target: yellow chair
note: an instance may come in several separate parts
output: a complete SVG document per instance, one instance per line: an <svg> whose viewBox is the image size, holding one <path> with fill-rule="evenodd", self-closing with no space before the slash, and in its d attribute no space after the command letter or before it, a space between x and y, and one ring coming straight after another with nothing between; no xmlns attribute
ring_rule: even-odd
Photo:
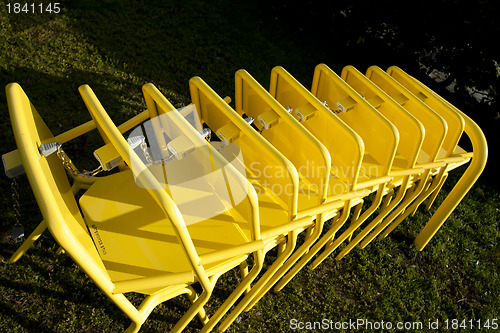
<svg viewBox="0 0 500 333"><path fill-rule="evenodd" d="M292 254L293 248L287 244L284 250L280 248L279 255L265 273L252 288L250 292L242 299L218 329L225 330L230 324L243 311L249 311L265 294L274 285L272 281L277 275L277 271L282 269L283 264L288 265L304 254L321 233L324 221L329 218L339 216L338 212L344 205L345 200L350 198L345 195L339 195L335 201L326 202L329 187L341 186L343 194L347 185L338 180L330 177L331 159L328 150L305 128L289 113L290 109L286 109L281 105L245 70L238 70L235 75L235 100L236 112L243 116L251 116L254 120L255 126L262 136L287 158L291 161L298 172L299 180L298 206L297 217L310 215L315 216L315 223L310 225L307 231L304 243Z"/></svg>
<svg viewBox="0 0 500 333"><path fill-rule="evenodd" d="M273 286L276 282L275 291L281 290L309 261L316 253L329 243L348 218L352 207L357 206L354 212L354 219L359 215L364 196L366 196L381 184L385 184L390 180L390 176L374 177L370 178L367 171L366 173L361 171L364 152L364 143L358 134L330 111L327 107L281 67L275 67L271 74L270 94L282 105L291 108L294 115L299 122L327 148L330 153L332 163L327 197L327 201L332 201L345 197L341 216L333 222L329 230L320 238L324 221L317 221L314 231L314 236L295 254L286 262L269 283ZM392 125L388 124L392 132Z"/></svg>
<svg viewBox="0 0 500 333"><path fill-rule="evenodd" d="M263 285L290 255L295 247L298 234L313 224L313 218L317 213L314 208L322 201L323 184L325 180L319 175L315 177L299 176L294 165L243 119L199 77L195 77L190 80L191 98L196 107L202 123L209 127L222 141L213 143L225 158L231 159L232 151L227 147L230 143L238 145L241 149L243 166L258 194L262 238L265 244L264 254L276 246L280 247L279 256L255 286L251 288L245 297L236 307L220 326L219 330L225 330L236 318L247 305L260 292ZM235 302L235 299L226 301L212 317L202 331L208 331L219 321ZM325 161L328 157L319 145L314 146L308 143L311 147L312 157L326 173ZM265 101L252 99L245 99L245 112L248 116L253 114L248 107L255 102L262 106ZM279 128L283 129L286 123L272 125L273 130L265 134L276 135ZM242 105L241 92L236 94L236 103L241 111ZM272 105L277 115L288 113L276 105ZM303 212L298 212L298 197L303 197L305 202L301 204ZM268 105L267 110L274 112ZM302 146L308 146L305 141ZM245 94L245 98L250 97Z"/></svg>
<svg viewBox="0 0 500 333"><path fill-rule="evenodd" d="M372 66L367 71L366 76L396 101L423 124L425 129L425 137L421 149L417 158L417 167L423 168L425 171L418 180L412 191L399 206L394 209L391 213L384 221L377 225L373 232L362 241L361 246L363 248L373 240L379 234L384 237L412 213L425 198L436 189L439 181L432 182L433 176L440 179L444 173L447 161L443 160L446 154L445 151L450 151L452 145L456 145L456 139L461 131L459 119L449 112L440 114L423 103L413 94L393 79L385 72L378 67ZM456 120L454 124L458 127L451 129L443 115L452 120Z"/></svg>
<svg viewBox="0 0 500 333"><path fill-rule="evenodd" d="M141 249L152 237L156 244L151 244L152 254L157 246L164 246L173 236L181 242L183 251L178 254L169 249L158 252L161 258L154 257L153 268L157 270L158 260L175 262L181 260L184 267L175 267L179 269L190 269L190 280L199 282L203 290L199 299L172 330L182 330L207 301L219 276L233 267L245 265L246 256L254 251L254 268L241 282L228 300L235 300L245 290L261 269L263 257L262 249L264 245L260 236L260 229L257 197L253 188L240 173L211 146L200 135L179 113L167 111L173 108L160 92L152 85L148 84L143 88L149 111L157 110L160 118L157 125L150 126L153 130L152 137L169 137L166 148L172 153L172 149L176 147L178 160L165 160L166 163L149 163L147 167L135 152L129 155L127 143L114 126L89 88L82 85L80 91L93 117L124 160L129 165L145 190L135 186L132 195L135 201L137 196L145 203L156 202L170 214L178 215L168 230L154 221L146 230L143 220L130 216L139 230L139 235L134 235L125 230L124 240L133 236L138 241ZM120 270L124 260L134 259L135 265L143 265L146 258L135 255L134 248L128 248L124 251L130 255L123 254L116 258ZM199 182L193 184L191 178L195 166L205 172L211 172L203 180L209 186L201 187ZM199 209L202 204L222 205L220 214L212 217L204 216L203 209ZM116 238L116 233L125 228L121 225L108 226L111 238ZM98 205L94 204L88 210L90 214L95 214L95 220L102 220L98 213ZM156 237L150 233L158 228L169 237L165 240L161 234ZM107 217L104 222L114 221L114 209L103 209L102 212L111 212L111 218ZM123 191L113 189L112 193L124 193L131 184L130 181L122 186ZM91 188L80 201L87 199L93 202ZM152 199L142 195L141 191L151 193ZM179 148L191 146L189 151L182 152ZM217 189L213 194L208 193L211 187ZM128 201L123 210L130 210ZM107 186L103 185L102 190L107 191ZM172 179L172 174L176 174L177 178ZM165 257L163 253L172 254ZM179 184L179 176L183 183Z"/></svg>
<svg viewBox="0 0 500 333"><path fill-rule="evenodd" d="M42 140L41 144L47 144L55 142L62 145L83 135L95 129L96 126L93 120L87 122L54 137L33 105L32 108L32 113L38 124L43 127L47 137ZM71 191L75 196L79 191L88 189L96 178L92 173L84 175L78 171L74 164L71 161L68 165L67 173L72 179ZM11 178L24 174L24 169L22 160L19 152L17 149L2 155L2 159L5 171L8 177ZM22 243L9 260L10 264L18 261L41 235L47 228L45 221L42 221ZM127 131L147 119L148 112L144 111L117 127L122 133ZM113 165L122 167L119 162ZM63 251L59 248L58 253Z"/></svg>
<svg viewBox="0 0 500 333"><path fill-rule="evenodd" d="M450 171L468 162L472 156L472 152L467 152L458 145L457 136L459 139L462 134L460 130L464 131L465 120L462 113L447 101L437 96L433 93L428 97L425 95L423 90L418 88L418 83L409 80L409 76L396 66L392 66L387 70L388 74L410 91L427 105L437 111L452 126L457 126L457 130L454 138L450 138L450 143L444 146L440 152L439 160L447 162L446 170L439 184L436 189L432 194L424 209L428 211L432 205L438 193L443 186L449 172ZM446 151L447 148L454 151ZM459 117L457 120L457 114Z"/></svg>
<svg viewBox="0 0 500 333"><path fill-rule="evenodd" d="M347 245L337 256L336 259L341 259L347 254L401 202L407 192L407 190L425 169L416 167L417 157L420 151L424 137L424 126L419 121L352 66L346 66L343 70L341 76L344 81L361 95L368 102L393 124L397 127L400 137L395 159L391 168L390 175L394 178L388 185L387 189L389 193L383 206L379 214L359 233ZM399 187L397 194L393 199L394 190ZM357 224L353 224L350 228L358 226Z"/></svg>
<svg viewBox="0 0 500 333"><path fill-rule="evenodd" d="M245 237L235 223L216 219L208 220L206 225L185 226L178 209L164 190L149 190L135 186L134 176L130 170L96 180L82 197L80 208L76 202L62 164L56 155L40 156L40 143L50 138L51 134L40 119L34 115L33 107L21 87L15 83L7 86L7 96L14 134L23 165L48 229L60 245L98 286L133 322L127 331L136 332L157 304L182 294L188 295L193 305L172 330L179 331L197 314L206 321L202 306L208 298L215 282L220 274L245 260L248 254L254 252L257 262L261 256L262 242L260 238L255 192L235 170L227 167L227 173L235 182L248 189L248 196L236 210L241 211L241 221L252 225L252 238ZM159 185L151 173L134 154L129 155L128 145L104 111L90 89L85 86L80 89L88 106L106 135L117 147L125 161L130 165L131 161L143 171L138 176L139 181L151 188ZM133 291L147 295L138 308L128 301L124 293ZM218 227L220 237L212 242L203 241L207 232L212 227ZM113 243L113 236L117 233L121 240L134 236L126 233L136 231L135 238L138 243ZM109 220L109 225L90 220L100 215L107 220L119 219L118 227ZM196 281L206 288L199 298L191 286ZM122 264L117 260L123 247L128 257ZM126 252L130 248L137 248L138 244L144 249L132 254ZM163 251L155 254L146 250L161 246ZM92 216L83 218L79 210L90 212ZM92 209L97 205L105 208L102 213ZM141 228L133 229L132 224L141 222ZM121 211L105 209L114 205ZM113 202L113 196L120 198ZM199 240L201 244L192 244ZM137 219L139 214L143 219Z"/></svg>
<svg viewBox="0 0 500 333"><path fill-rule="evenodd" d="M457 146L459 140L462 135L465 125L463 117L459 113L432 97L428 98L421 92L412 91L412 89L406 88L442 117L448 125L448 131L439 153L436 161L445 162L445 166L438 169L436 173L432 175L428 185L407 211L400 216L382 233L381 237L385 237L404 220L405 217L415 213L421 203L433 193L437 194L447 177L448 164L454 164L463 162L464 158L460 156L452 156ZM397 67L391 67L388 71L396 72Z"/></svg>
<svg viewBox="0 0 500 333"><path fill-rule="evenodd" d="M446 152L444 160L448 163L446 172L466 163L472 158L472 162L455 186L416 238L415 243L419 250L423 250L428 243L473 185L476 181L484 169L487 160L488 152L487 142L483 133L480 128L473 120L423 84L397 67L390 67L388 70L389 75L404 86L421 99L427 104L439 109L445 109L446 106L461 116L465 124L464 130L472 144L473 152L467 152L455 144L454 138L450 140L450 151ZM438 184L434 193L438 192L443 184ZM430 199L430 205L434 201L435 195Z"/></svg>
<svg viewBox="0 0 500 333"><path fill-rule="evenodd" d="M335 114L361 137L365 146L365 152L362 163L360 176L358 180L359 186L370 186L372 191L377 191L371 205L360 217L353 219L349 227L340 235L336 237L325 247L323 251L312 263L313 268L319 264L346 240L350 238L353 232L367 220L376 210L382 202L383 196L387 194L387 186L392 177L415 174L416 170L403 169L397 165L393 166L395 156L399 141L399 133L396 127L351 87L329 68L325 64L321 64L316 67L311 91L318 99L327 103ZM371 184L376 181L376 185Z"/></svg>

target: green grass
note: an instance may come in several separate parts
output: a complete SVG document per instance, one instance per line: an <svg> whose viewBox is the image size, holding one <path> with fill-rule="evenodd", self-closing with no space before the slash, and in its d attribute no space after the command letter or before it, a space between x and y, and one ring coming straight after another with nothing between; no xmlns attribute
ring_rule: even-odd
<svg viewBox="0 0 500 333"><path fill-rule="evenodd" d="M145 83L152 82L178 107L189 103L188 79L198 74L222 96L233 96L234 72L243 67L267 88L271 67L281 64L306 86L310 84L314 66L323 61L337 71L344 65L335 54L326 54L320 45L314 44L306 36L289 32L284 23L275 19L269 7L255 2L199 1L83 1L62 3L62 13L57 15L7 14L4 1L0 1L0 85L15 81L19 82L54 133L59 133L91 119L77 92L78 85L86 83L92 87L113 119L118 123L145 109L140 87ZM499 249L500 193L484 179L476 184L422 253L411 242L432 215L421 211L406 220L386 240L373 242L364 250L356 249L339 262L331 257L314 270L305 269L280 293L271 292L230 328L230 332L267 332L290 331L290 320L319 321L325 318L335 321L363 318L373 321L421 321L453 319L491 319L500 317ZM120 331L127 327L129 321L99 290L67 256L54 254L58 247L47 232L16 265L5 262L16 249L9 235L14 220L8 179L4 175L0 179L1 192L0 229L0 332L98 332ZM145 323L142 330L155 332L168 330L189 306L185 299L179 298L159 306ZM27 232L34 229L41 217L25 176L19 178L23 223ZM96 166L90 152L101 143L95 133L69 147L78 165L87 168ZM213 297L207 306L207 311L212 314L238 282L237 271L231 271L220 279ZM0 93L0 113L6 120L0 124L1 154L15 149L3 88ZM451 174L436 203L436 208L463 172L463 167ZM201 325L194 319L186 331L197 331Z"/></svg>

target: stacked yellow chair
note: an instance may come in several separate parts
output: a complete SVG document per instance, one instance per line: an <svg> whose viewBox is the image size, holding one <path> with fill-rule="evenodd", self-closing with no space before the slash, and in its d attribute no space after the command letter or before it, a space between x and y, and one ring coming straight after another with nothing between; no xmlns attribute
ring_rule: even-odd
<svg viewBox="0 0 500 333"><path fill-rule="evenodd" d="M268 92L245 69L235 73L235 110L198 76L189 81L192 103L184 110L177 111L152 83L143 87L147 110L117 128L89 86L83 85L79 90L93 120L54 138L19 85L11 83L7 88L8 103L18 150L3 156L6 171L13 176L25 169L44 219L11 259L15 262L47 227L60 246L133 322L127 330L136 333L156 305L185 293L193 304L171 330L182 331L197 314L203 325L202 331L212 331L222 319L218 329L224 332L243 311L248 311L273 287L279 292L308 262L314 268L345 243L336 259L341 259L358 245L363 248L378 236L383 239L427 199L426 210L432 205L449 172L472 159L472 163L414 242L422 250L480 175L486 162L487 146L480 128L466 115L399 68L392 67L386 72L373 65L364 75L352 66L345 67L340 76L323 64L316 66L311 91L307 89L280 66L272 70ZM68 141L96 127L106 144L93 153L105 171L118 167L118 172L101 177L73 174L71 187L58 154L43 154L42 144ZM226 272L239 267L242 279L231 294L210 318L204 310L219 277ZM124 294L132 291L146 295L142 304L135 308ZM457 145L464 131L469 136L474 150L468 153ZM278 255L258 279L269 251L277 247ZM365 210L362 205L371 193L373 202ZM299 233L304 233L304 242L296 247ZM195 282L201 286L201 293L197 294L192 286ZM83 192L78 204L73 195ZM127 140L122 133L133 129ZM332 223L327 231L324 227L330 218ZM249 272L249 257L254 264Z"/></svg>
<svg viewBox="0 0 500 333"><path fill-rule="evenodd" d="M306 209L298 210L302 181L311 184L320 183L322 179L316 180L312 177L300 177L294 165L241 117L199 77L195 77L190 80L191 98L198 111L201 122L210 128L222 141L214 143L223 156L229 159L233 159L232 152L227 148L227 144L235 144L241 149L243 166L249 179L258 192L260 217L260 222L262 230L262 238L265 244L265 253L277 246L282 250L276 261L266 272L263 278L272 275L276 267L291 254L295 247L298 234L313 224L315 209ZM320 165L330 158L318 143L313 142L313 138L302 135L304 146L311 149L311 153ZM223 305L213 316L203 330L210 330L233 305L235 300L228 300ZM312 196L304 196L307 200L306 205L314 207L317 202L321 202L323 189L318 186L316 190L320 192ZM255 292L253 287L248 297ZM281 109L283 115L287 112Z"/></svg>
<svg viewBox="0 0 500 333"><path fill-rule="evenodd" d="M430 122L429 119L438 118L433 127L431 123L426 126L426 136L438 136L429 141L435 144L433 148L423 147L418 157L418 165L426 170L411 194L387 219L377 226L370 236L361 244L364 248L372 239L381 233L384 237L398 225L402 222L402 220L417 209L421 202L434 192L438 186L443 184L443 177L448 164L468 160L460 156L452 156L462 134L464 126L463 118L451 109L436 107L430 107L379 68L372 67L367 70L367 77L385 91L420 120ZM425 113L430 110L434 113L427 117ZM437 145L438 141L442 144Z"/></svg>
<svg viewBox="0 0 500 333"><path fill-rule="evenodd" d="M233 212L229 211L221 215L239 216L240 220L229 223L222 216L186 226L178 208L153 175L136 155L129 153L128 144L106 114L90 88L85 86L80 89L85 101L103 134L109 139L126 163L135 165L138 179L145 187L138 187L131 169L113 175L96 179L80 200L80 208L90 215L83 218L74 197L62 163L55 153L46 157L40 155L40 143L53 138L20 86L12 83L6 89L13 128L22 162L48 229L59 244L110 299L133 321L127 332L136 332L157 304L182 294L187 294L193 304L172 330L181 331L197 313L203 322L207 321L203 308L209 297L218 276L245 261L248 255L253 254L257 268L261 261L263 244L261 238L255 191L241 175L230 167L225 167L226 175L238 186L242 186L248 195ZM147 295L139 307L135 307L123 294L134 291ZM181 117L177 117L178 125L189 133L190 125ZM198 296L191 285L197 281L204 291ZM249 234L242 234L240 225L248 225ZM121 235L119 242L113 242L116 230ZM190 138L198 141L197 134L195 130ZM138 246L150 251L136 251ZM208 149L216 158L222 158Z"/></svg>
<svg viewBox="0 0 500 333"><path fill-rule="evenodd" d="M359 191L355 194L342 192L332 200L327 200L327 195L331 186L337 186L341 185L343 190L346 185L337 181L330 183L330 170L331 162L330 155L325 146L303 127L290 115L288 110L283 107L244 70L239 70L235 76L235 98L236 112L228 106L198 78L194 78L190 81L193 102L200 100L200 111L202 121L216 132L223 140L227 140L225 133L233 133L227 129L238 123L234 119L240 118L238 114L254 119L255 128L241 123L245 133L252 133L253 140L247 144L239 141L240 135L235 135L235 140L242 149L244 155L263 154L261 150L255 150L257 141L263 141L276 147L280 153L287 157L297 171L298 179L298 200L295 220L309 216L309 223L293 230L294 220L289 221L291 232L288 233L286 243L275 241L273 245L279 244L279 255L265 273L218 328L223 330L229 326L243 310L249 310L268 289L269 281L275 277L278 271L291 255L295 255L303 251L303 247L294 251L297 235L307 227L306 235L307 243L314 239L318 229L318 225L322 225L325 219L339 216L338 211L343 207L346 200L368 193ZM214 118L219 120L223 117L214 117L215 105L203 105L203 101L209 94L219 101L218 106L220 111L224 111L227 117L233 119L233 123L217 123ZM263 174L264 178L281 173L279 168L272 168L268 170L260 170L257 174ZM244 158L249 173L253 175L252 166L255 162L255 158ZM276 188L270 187L268 190L277 196L288 189L281 187ZM201 100L199 91L205 91ZM290 138L297 139L292 142ZM263 185L258 184L259 188Z"/></svg>
<svg viewBox="0 0 500 333"><path fill-rule="evenodd" d="M356 204L360 205L354 213L354 219L361 223L374 213L381 202L387 186L392 177L389 175L399 138L398 130L386 119L334 73L325 66L318 66L316 74L325 72L320 99L317 98L281 67L274 68L271 74L271 82L269 90L282 105L292 105L298 121L316 136L324 144L328 147L332 156L332 161L341 160L344 164L333 167L332 177L342 180L347 175L351 176L352 188L347 191L367 190L367 194L376 191L376 197L372 205L359 217L363 196L358 198L358 202L348 202L343 211L343 217L333 223L328 231L318 239L312 247L300 258L295 258L298 262L276 285L276 290L281 290L293 277L303 267L322 249L334 240L336 234L347 220L349 216L351 205ZM325 113L333 119L357 134L357 147L346 147L339 142L345 142L337 139L325 129L321 130L317 123L322 121L315 113ZM364 120L355 122L348 118L342 117L329 108L335 106L346 111L344 115L350 115L361 112L364 116ZM288 265L283 268L281 274L275 277L273 282L277 282L295 262L290 261ZM358 160L349 157L353 151L360 151ZM351 232L347 231L340 236L345 239L350 236ZM318 84L319 75L315 75L313 85ZM318 263L329 254L327 249L323 258L318 257ZM368 125L376 126L377 132L371 129ZM312 115L304 115L312 112Z"/></svg>

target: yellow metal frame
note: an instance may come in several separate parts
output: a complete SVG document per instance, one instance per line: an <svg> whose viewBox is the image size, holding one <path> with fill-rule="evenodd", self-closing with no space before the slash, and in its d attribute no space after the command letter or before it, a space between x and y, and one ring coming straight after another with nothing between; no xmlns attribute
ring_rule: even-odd
<svg viewBox="0 0 500 333"><path fill-rule="evenodd" d="M472 155L472 161L470 165L452 190L416 238L415 243L419 250L423 250L445 221L451 214L476 181L484 169L487 161L488 153L487 143L484 134L480 128L471 118L416 79L397 67L390 67L387 72L404 86L411 90L419 96L426 96L425 100L426 104L432 103L437 106L446 106L461 116L464 122L464 130L471 141L473 150ZM467 162L471 156L471 154L458 147L455 142L455 146L451 152L453 153L448 161L452 168ZM436 187L438 190L442 185ZM452 158L457 157L458 161Z"/></svg>
<svg viewBox="0 0 500 333"><path fill-rule="evenodd" d="M8 106L18 149L2 156L7 175L13 177L25 171L44 219L9 260L16 262L47 228L59 244L94 282L132 321L126 332L137 332L156 305L185 293L193 304L171 330L181 332L197 314L203 324L202 333L212 330L232 307L237 304L218 328L224 332L243 311L248 311L273 287L278 292L318 253L323 250L310 266L315 268L344 242L350 241L335 258L341 259L359 244L362 249L376 237L384 238L427 199L426 210L431 206L451 170L472 160L462 177L416 238L414 243L422 251L478 178L486 165L488 150L484 134L473 120L420 82L397 67L390 67L386 72L375 66L370 67L365 76L351 66L345 66L340 77L325 65L320 63L315 70L312 87L310 92L281 67L272 68L269 93L245 69L235 73L235 111L198 76L189 80L191 97L201 122L226 142L208 144L153 84L145 84L143 90L147 110L116 127L89 86L80 86L79 91L93 119L54 137L20 86L14 82L6 87ZM168 183L157 179L158 165L144 163L138 155L130 152L129 145L122 134L146 120L158 118L152 129L161 151L168 152L163 114L168 114L171 123L190 141L204 147L214 165L225 165L225 179L232 179L246 194L245 200L224 212L225 218L209 218L195 225L187 225L178 205L171 196ZM180 250L171 269L150 275L128 268L127 274L116 275L89 226L100 218L120 221L125 234L135 232L125 222L135 216L122 208L97 210L103 199L117 202L117 206L134 204L146 206L145 220L152 220L169 238L161 241ZM64 143L96 128L104 139L106 156L121 158L120 172L106 177L75 177L71 187L61 161L54 155L41 157L38 149L41 143L57 142ZM219 277L239 265L243 279L210 319L204 310ZM228 162L236 157L234 151L223 147L230 142L240 147L247 178ZM263 268L266 252L278 247L278 256L260 278L252 285ZM146 294L144 301L136 307L124 296L128 291ZM464 130L472 142L473 152L467 152L457 145ZM375 192L373 203L363 212L364 197ZM139 255L123 251L123 260L141 260ZM380 207L380 213L360 231L356 231ZM349 218L353 209L350 225L339 236L335 235ZM200 247L200 239L213 241L218 246ZM305 231L305 242L297 248L297 235ZM329 230L323 231L325 221L332 218L333 222ZM85 189L78 206L74 194ZM198 295L191 286L199 282L202 292ZM244 114L255 119L252 127L243 118ZM253 255L253 265L249 272L247 258ZM101 231L101 237L112 237L110 232ZM234 216L233 223L221 222L226 218ZM111 193L115 187L123 190Z"/></svg>
<svg viewBox="0 0 500 333"><path fill-rule="evenodd" d="M341 259L347 254L369 234L404 198L407 190L411 185L419 174L424 172L424 168L417 168L415 164L423 142L425 130L423 125L419 121L352 66L345 66L341 75L342 79L354 89L376 109L397 127L400 135L400 140L398 144L397 153L390 174L394 178L385 191L392 193L386 198L387 203L383 205L383 209L380 212L354 239L350 240L349 244L337 255L336 259ZM400 188L394 198L391 198L396 187ZM355 228L361 225L356 224L351 224Z"/></svg>
<svg viewBox="0 0 500 333"><path fill-rule="evenodd" d="M415 170L406 170L402 172L401 168L394 168L393 164L399 142L399 130L365 99L329 68L323 64L319 64L315 70L311 91L319 100L325 101L330 105L337 105L347 99L353 103L349 111L337 113L335 114L360 136L365 144L365 153L362 164L365 175L370 179L367 183L377 181L378 185L373 187L372 191L376 191L375 197L370 207L355 220L351 221L350 226L339 236L331 240L324 250L312 263L311 267L315 268L346 240L350 239L354 231L366 221L376 210L382 202L383 196L387 193L386 189L392 179L393 174L398 173L402 175L415 173ZM372 168L377 169L373 175ZM358 185L363 187L363 181Z"/></svg>
<svg viewBox="0 0 500 333"><path fill-rule="evenodd" d="M314 215L308 211L304 214L298 215L299 177L297 170L292 163L244 120L214 91L200 77L193 77L190 81L191 98L201 116L201 121L215 132L227 126L233 126L233 132L237 133L233 140L241 149L246 170L254 185L259 189L260 218L260 222L263 229L262 238L266 245L264 253L281 244L287 243L276 262L264 274L264 280L273 275L275 270L294 250L299 232L312 225ZM219 329L225 330L245 307L247 302L252 299L254 294L259 292L262 279L257 284L249 290L245 297L221 324ZM237 299L228 299L212 317L202 331L209 331L234 304ZM276 209L287 211L287 218L280 220L276 214ZM293 189L274 194L273 189L276 185L282 189ZM266 172L266 168L271 168L272 172Z"/></svg>
<svg viewBox="0 0 500 333"><path fill-rule="evenodd" d="M413 202L418 202L425 190L433 174L438 173L439 168L443 168L445 163L437 160L439 154L442 150L442 146L448 133L448 125L444 119L433 110L424 104L415 96L392 78L385 72L377 66L372 66L367 70L366 77L370 80L412 115L421 122L424 127L425 135L417 159L415 166L424 169L424 172L417 178L413 180L413 187L410 192L404 199L384 220L380 222L370 234L365 236L360 245L362 249L367 246L373 239L381 233L390 232L394 228L401 223L404 218L414 211L408 208Z"/></svg>

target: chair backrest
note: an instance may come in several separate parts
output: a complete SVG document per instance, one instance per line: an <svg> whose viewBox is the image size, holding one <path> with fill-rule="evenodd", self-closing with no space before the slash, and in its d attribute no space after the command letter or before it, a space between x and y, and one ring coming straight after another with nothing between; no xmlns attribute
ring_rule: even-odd
<svg viewBox="0 0 500 333"><path fill-rule="evenodd" d="M423 124L425 129L425 135L421 150L418 157L418 163L425 163L434 162L438 155L448 130L448 125L442 117L422 102L414 95L395 80L388 75L385 71L376 66L371 66L366 73L366 77L376 84L380 88L409 112Z"/></svg>
<svg viewBox="0 0 500 333"><path fill-rule="evenodd" d="M97 125L108 138L125 162L130 166L141 186L145 188L163 211L172 225L195 274L205 288L211 287L207 275L200 263L200 256L197 252L186 226L184 218L169 193L167 185L158 180L152 172L135 152L131 150L128 143L118 130L89 86L85 85L78 88L85 103ZM251 215L249 219L251 234L251 240L260 239L260 234L256 194L250 184L231 166L227 165L226 170L232 184L236 184L244 188L243 191L248 194L247 199L251 207ZM179 113L167 111L171 124L184 134L186 138L194 143L205 147L214 159L215 163L225 163L223 159L199 134ZM169 110L166 98L155 88L148 91L152 100L156 105L156 109Z"/></svg>
<svg viewBox="0 0 500 333"><path fill-rule="evenodd" d="M365 77L362 73L352 66L345 66L342 71L341 78L369 102L375 108L393 124L397 127L400 138L397 150L398 154L405 158L403 163L396 166L404 168L413 168L423 141L425 129L419 121L372 82Z"/></svg>
<svg viewBox="0 0 500 333"><path fill-rule="evenodd" d="M326 200L331 164L331 158L329 153L325 146L318 140L304 127L255 80L249 73L244 70L238 70L235 75L235 104L236 112L241 115L245 114L256 119L265 112L274 112L277 118L278 123L270 128L262 132L263 136L275 147L293 163L297 170L301 179L306 179L318 193L318 204Z"/></svg>
<svg viewBox="0 0 500 333"><path fill-rule="evenodd" d="M225 181L217 181L210 183L214 190L220 198L224 198L223 191L227 191L227 195L232 204L238 206L242 201L246 201L252 206L257 206L257 201L251 201L256 198L252 196L253 192L247 193L249 184L242 175L242 171L237 162L226 160L213 146L209 144L192 125L176 110L159 90L153 84L149 83L143 86L143 92L148 106L148 110L157 110L159 115L158 122L153 121L153 123L161 123L160 129L156 129L158 134L163 137L163 134L185 137L197 147L196 151L189 156L189 169L179 170L176 173L177 179L174 178L174 182L178 183L184 179L194 179L196 170L203 180L211 181L222 173L222 178ZM240 212L243 216L247 217L253 237L260 237L260 232L258 220L258 216L246 216ZM167 174L165 179L169 184L168 189L172 195L170 183L169 171L176 172L175 167L170 168L168 163L164 165L164 170ZM190 182L190 185L201 184L195 180ZM174 202L177 200L173 197Z"/></svg>
<svg viewBox="0 0 500 333"><path fill-rule="evenodd" d="M211 88L200 77L194 77L189 80L192 101L200 113L202 122L207 124L214 132L219 130L224 126L234 126L238 133L233 142L240 146L248 178L256 179L260 184L269 185L272 193L282 201L283 209L287 210L289 220L293 219L297 213L298 181L297 171L291 162L256 131L242 118Z"/></svg>
<svg viewBox="0 0 500 333"><path fill-rule="evenodd" d="M47 157L41 156L39 150L40 144L50 142L53 136L45 124L21 87L16 83L11 83L6 88L9 110L15 138L31 187L48 228L55 239L75 261L95 282L104 292L111 293L112 285L82 217L78 206L72 193L66 173L61 161L55 153Z"/></svg>
<svg viewBox="0 0 500 333"><path fill-rule="evenodd" d="M330 68L323 64L319 64L315 69L311 91L319 100L326 101L332 109L340 108L346 111L335 114L362 138L365 146L365 154L369 154L381 167L378 176L383 176L388 175L391 168L399 141L399 134L397 128L392 124L334 72Z"/></svg>
<svg viewBox="0 0 500 333"><path fill-rule="evenodd" d="M279 66L272 69L269 92L282 106L291 107L295 110L301 110L305 114L307 111L311 116L300 123L310 132L326 147L330 154L332 163L331 172L335 174L345 182L348 186L350 191L354 189L357 182L365 147L362 138L342 121L337 117L310 92L282 67Z"/></svg>
<svg viewBox="0 0 500 333"><path fill-rule="evenodd" d="M438 157L443 158L450 157L453 153L461 137L465 127L465 122L463 118L457 110L434 93L424 93L418 84L412 80L397 66L388 67L387 73L398 82L442 117L448 123L448 131L442 146L442 150Z"/></svg>

